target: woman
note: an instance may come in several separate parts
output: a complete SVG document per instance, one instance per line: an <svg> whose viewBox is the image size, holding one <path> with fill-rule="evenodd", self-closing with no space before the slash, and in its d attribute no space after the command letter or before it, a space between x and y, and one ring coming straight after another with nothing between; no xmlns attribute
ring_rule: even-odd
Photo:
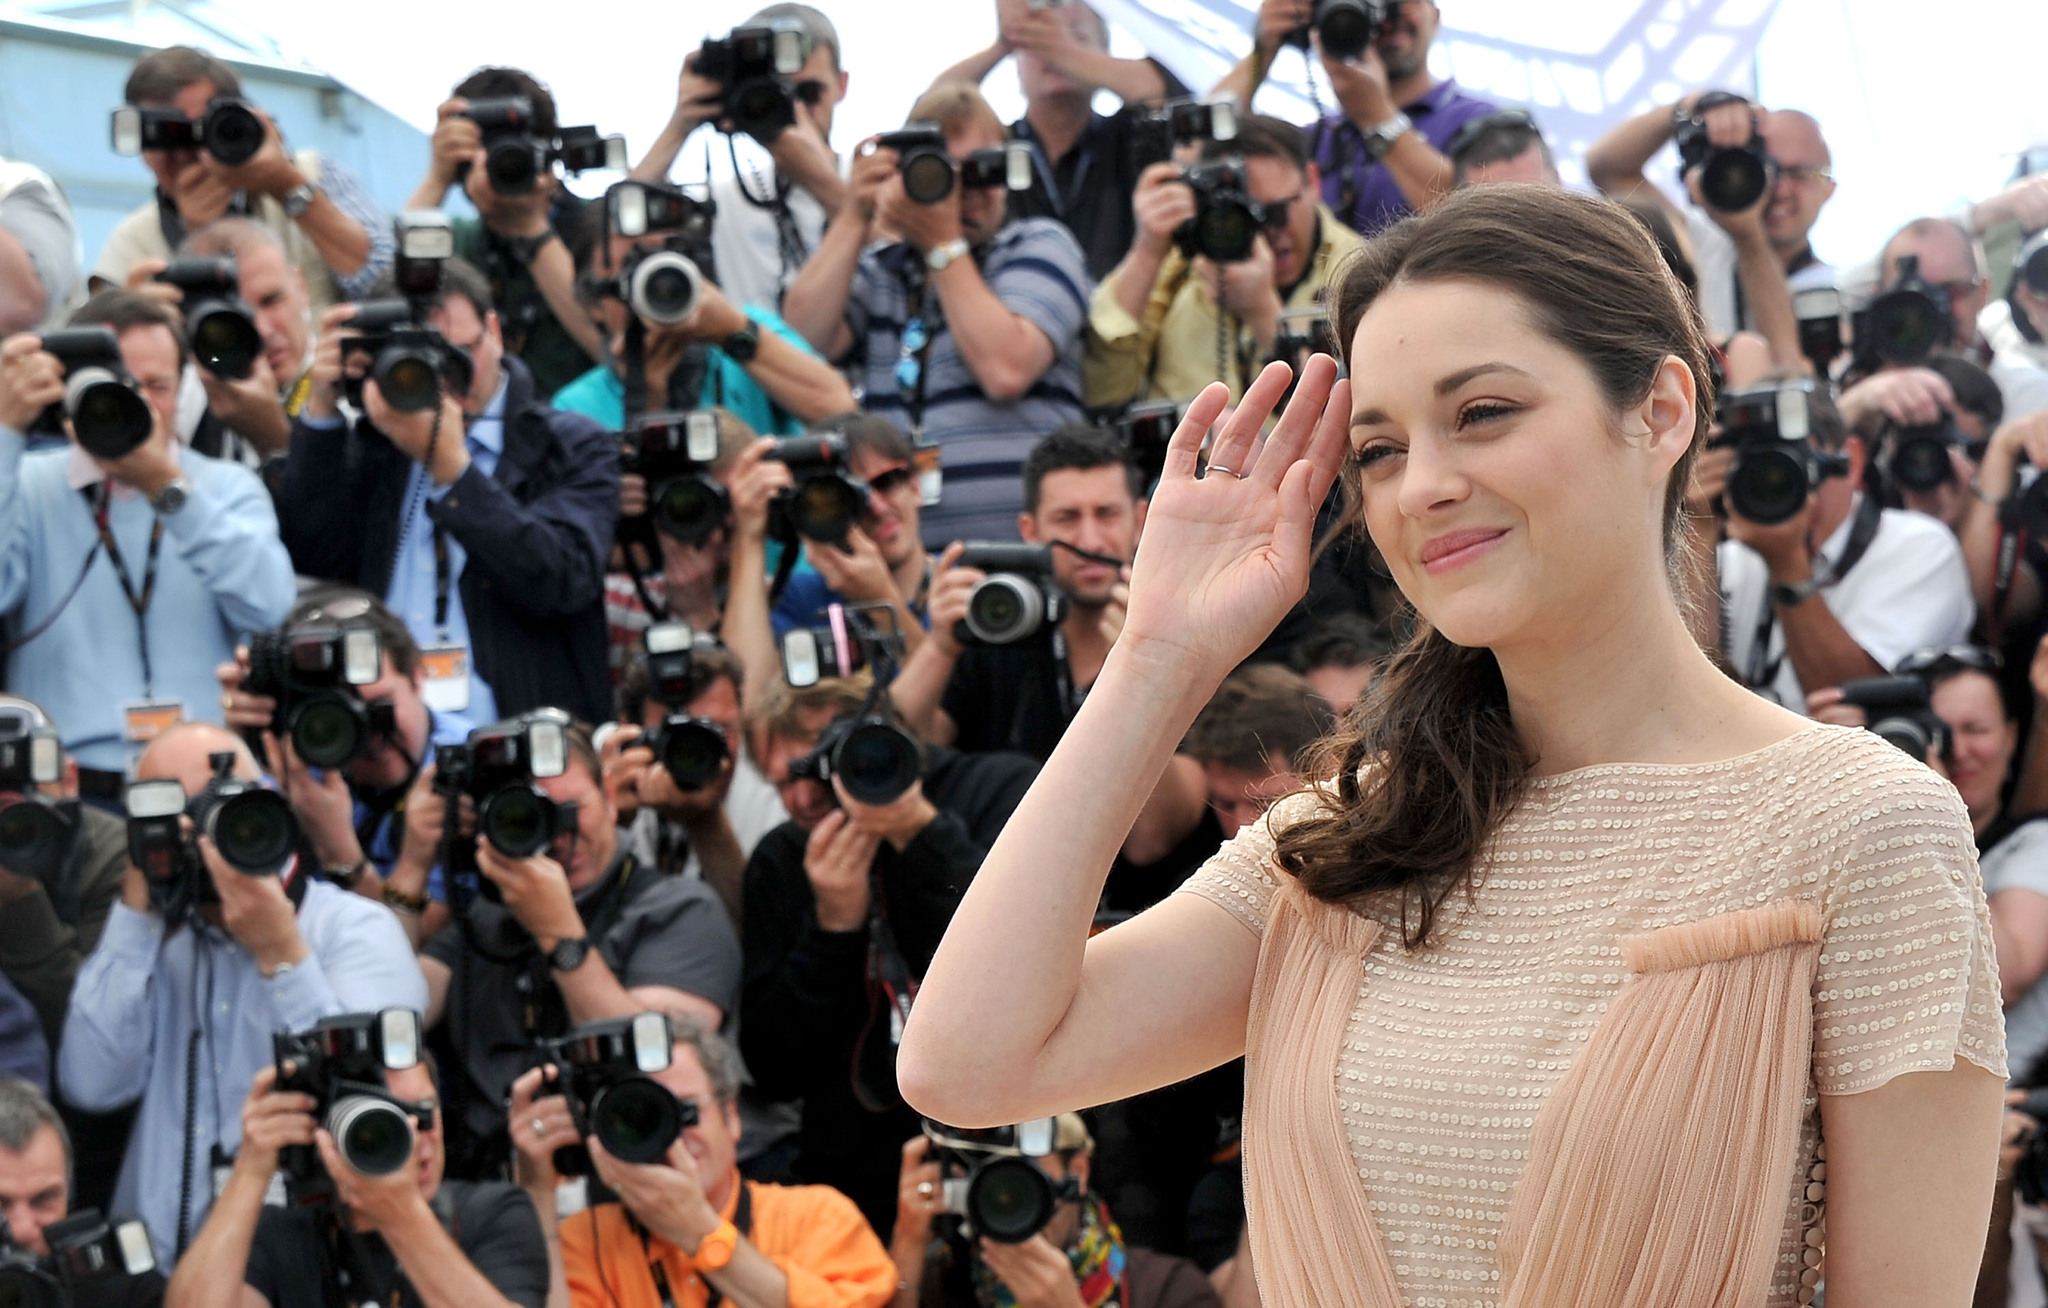
<svg viewBox="0 0 2048 1308"><path fill-rule="evenodd" d="M1689 635L1672 589L1688 475L1711 408L1699 325L1633 219L1604 201L1533 187L1464 191L1372 243L1343 279L1337 316L1353 382L1312 359L1287 414L1261 448L1258 429L1289 377L1271 367L1216 438L1208 476L1194 480L1198 437L1224 408L1218 386L1200 396L1175 437L1136 561L1127 624L1100 681L974 881L919 994L898 1062L904 1093L924 1113L963 1125L1014 1121L1135 1093L1246 1055L1245 1159L1254 1260L1266 1304L1787 1305L1811 1300L1823 1250L1833 1308L1966 1303L1987 1224L2004 1066L1996 977L1965 812L1945 782L1870 734L1817 725L1750 695L1714 669ZM1162 905L1090 941L1089 915L1118 842L1196 711L1303 590L1314 510L1345 463L1363 521L1421 621L1338 744L1338 783L1285 800Z"/></svg>

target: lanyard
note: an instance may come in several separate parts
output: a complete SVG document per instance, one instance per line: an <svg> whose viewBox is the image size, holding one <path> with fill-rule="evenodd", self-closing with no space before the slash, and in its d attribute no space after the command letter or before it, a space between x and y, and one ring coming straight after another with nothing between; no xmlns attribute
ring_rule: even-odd
<svg viewBox="0 0 2048 1308"><path fill-rule="evenodd" d="M435 617L436 640L444 642L448 639L447 625L452 591L452 564L444 527L436 521L431 524L431 539L435 565ZM423 504L430 475L424 466L418 466L418 480L414 486L401 527L397 552L401 554Z"/></svg>
<svg viewBox="0 0 2048 1308"><path fill-rule="evenodd" d="M139 595L131 585L120 549L109 525L111 486L103 482L94 518L100 542L106 552L124 596L136 617L143 675L145 700L153 697L153 674L146 621L146 614L153 599L164 527L161 516L154 519Z"/></svg>
<svg viewBox="0 0 2048 1308"><path fill-rule="evenodd" d="M1054 161L1050 160L1035 134L1027 131L1025 137L1036 166L1036 175L1042 183L1053 214L1064 221L1066 217L1067 197L1058 180ZM1083 137L1071 184L1071 194L1077 198L1085 192L1085 182L1093 160L1093 142L1094 126L1092 122Z"/></svg>
<svg viewBox="0 0 2048 1308"><path fill-rule="evenodd" d="M935 339L943 324L937 321L937 307L928 282L920 271L905 276L907 303L915 302L917 307L909 322L904 325L896 374L899 388L907 382L911 393L906 401L912 440L922 437L927 400L929 356ZM934 321L926 322L928 314Z"/></svg>

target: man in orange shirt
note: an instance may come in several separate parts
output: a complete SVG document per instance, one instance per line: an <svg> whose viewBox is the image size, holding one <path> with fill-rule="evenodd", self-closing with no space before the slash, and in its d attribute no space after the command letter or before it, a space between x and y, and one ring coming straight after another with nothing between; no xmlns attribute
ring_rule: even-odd
<svg viewBox="0 0 2048 1308"><path fill-rule="evenodd" d="M587 1142L598 1176L621 1198L564 1219L560 1233L563 1264L572 1304L579 1308L697 1308L724 1303L739 1308L881 1308L895 1297L899 1273L885 1248L852 1202L831 1187L766 1185L742 1181L736 1168L738 1067L728 1045L692 1020L672 1017L673 1055L669 1068L648 1075L699 1111L696 1124L685 1129L662 1164L634 1165L612 1158L594 1137ZM561 1097L532 1098L542 1075L536 1070L514 1086L511 1125L527 1183L552 1185L552 1177L536 1177L554 1147L577 1139Z"/></svg>

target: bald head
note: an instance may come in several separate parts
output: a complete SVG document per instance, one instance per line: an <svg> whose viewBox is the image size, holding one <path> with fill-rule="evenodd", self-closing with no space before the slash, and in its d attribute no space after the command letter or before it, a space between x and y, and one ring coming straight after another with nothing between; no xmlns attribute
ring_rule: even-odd
<svg viewBox="0 0 2048 1308"><path fill-rule="evenodd" d="M1831 153L1823 137L1820 125L1812 115L1800 110L1774 110L1763 114L1760 129L1772 156L1784 163L1831 165Z"/></svg>
<svg viewBox="0 0 2048 1308"><path fill-rule="evenodd" d="M190 796L198 794L213 776L209 755L224 752L236 754L235 777L255 782L261 779L261 770L245 742L237 734L211 723L181 722L161 732L145 749L138 763L137 780L176 779Z"/></svg>

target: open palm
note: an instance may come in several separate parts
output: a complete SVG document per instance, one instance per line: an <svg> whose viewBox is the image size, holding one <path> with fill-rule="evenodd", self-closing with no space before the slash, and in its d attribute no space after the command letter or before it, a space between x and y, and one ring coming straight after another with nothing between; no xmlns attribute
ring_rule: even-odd
<svg viewBox="0 0 2048 1308"><path fill-rule="evenodd" d="M1227 388L1214 383L1193 402L1171 442L1134 562L1123 641L1176 649L1219 677L1252 652L1306 592L1315 516L1338 474L1345 453L1350 401L1349 381L1336 381L1336 365L1328 356L1316 355L1305 365L1299 386L1274 432L1260 445L1259 432L1292 377L1286 364L1272 363L1259 375L1211 448L1208 475L1195 477L1201 438L1229 402Z"/></svg>

